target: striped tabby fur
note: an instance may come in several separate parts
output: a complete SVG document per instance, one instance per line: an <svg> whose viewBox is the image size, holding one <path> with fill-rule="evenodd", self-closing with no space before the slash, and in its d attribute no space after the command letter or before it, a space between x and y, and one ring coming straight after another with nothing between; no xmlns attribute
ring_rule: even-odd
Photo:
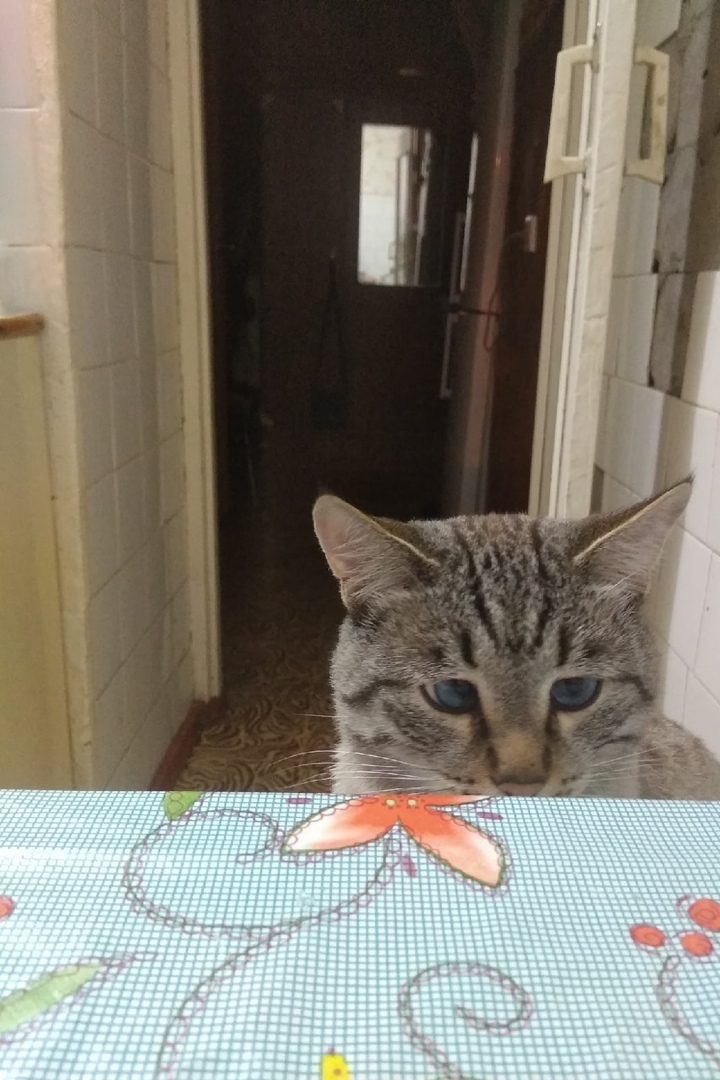
<svg viewBox="0 0 720 1080"><path fill-rule="evenodd" d="M588 795L720 799L720 765L700 741L658 713L656 706L656 657L642 614L643 601L668 533L683 511L692 489L688 480L635 507L574 522L493 515L404 524L368 517L332 496L321 496L314 509L316 533L339 584L347 610L331 668L338 739L334 770L334 791L347 794L393 790L495 794L528 790L544 795ZM552 706L549 692L556 679L600 679L598 696L576 712ZM473 684L478 703L466 712L448 714L435 707L433 685L459 679Z"/></svg>

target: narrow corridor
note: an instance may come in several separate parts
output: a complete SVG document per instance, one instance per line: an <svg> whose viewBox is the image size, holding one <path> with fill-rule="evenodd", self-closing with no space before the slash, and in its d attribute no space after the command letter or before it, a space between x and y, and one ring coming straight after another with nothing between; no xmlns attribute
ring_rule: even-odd
<svg viewBox="0 0 720 1080"><path fill-rule="evenodd" d="M328 790L326 761L334 741L327 667L343 612L337 590L313 535L311 509L318 489L313 473L302 465L309 457L281 444L281 437L274 431L259 471L256 505L242 491L221 529L223 671L226 711L221 721L205 728L174 786L185 789L246 790Z"/></svg>

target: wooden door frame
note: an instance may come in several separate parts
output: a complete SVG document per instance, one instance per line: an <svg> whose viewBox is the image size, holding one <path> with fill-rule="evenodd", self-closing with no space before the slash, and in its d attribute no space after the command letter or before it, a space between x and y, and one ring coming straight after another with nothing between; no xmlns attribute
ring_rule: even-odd
<svg viewBox="0 0 720 1080"><path fill-rule="evenodd" d="M217 697L221 690L218 535L214 432L208 240L206 219L205 152L204 147L200 0L167 0L168 37L176 211L181 363L183 383L188 568L190 597L191 650L194 673L194 696L202 701Z"/></svg>

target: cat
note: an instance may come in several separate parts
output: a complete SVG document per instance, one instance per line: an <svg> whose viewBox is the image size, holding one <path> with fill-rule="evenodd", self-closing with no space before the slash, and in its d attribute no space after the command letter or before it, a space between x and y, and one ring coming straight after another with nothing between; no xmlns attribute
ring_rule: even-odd
<svg viewBox="0 0 720 1080"><path fill-rule="evenodd" d="M316 535L339 585L347 612L330 669L339 742L334 754L333 791L342 794L402 791L492 795L593 796L720 799L720 764L700 740L659 713L656 704L656 659L651 636L643 620L643 603L667 536L687 505L693 483L691 477L632 507L575 521L536 519L523 515L493 515L404 523L368 516L332 495L321 495L313 510Z"/></svg>

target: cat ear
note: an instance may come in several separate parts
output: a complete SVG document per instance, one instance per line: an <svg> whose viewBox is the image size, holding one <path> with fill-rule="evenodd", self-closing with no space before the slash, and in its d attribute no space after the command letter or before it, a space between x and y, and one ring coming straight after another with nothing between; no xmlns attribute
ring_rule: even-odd
<svg viewBox="0 0 720 1080"><path fill-rule="evenodd" d="M573 561L576 567L585 569L596 583L629 594L641 595L647 592L670 530L684 511L692 491L692 477L688 477L667 490L631 507L609 514L592 517L583 522L580 530L581 546Z"/></svg>
<svg viewBox="0 0 720 1080"><path fill-rule="evenodd" d="M369 517L335 496L323 495L314 503L313 518L316 535L333 573L340 583L342 597L347 607L364 604L387 595L388 591L406 588L415 582L418 564L437 565L436 561L416 546L413 526Z"/></svg>

